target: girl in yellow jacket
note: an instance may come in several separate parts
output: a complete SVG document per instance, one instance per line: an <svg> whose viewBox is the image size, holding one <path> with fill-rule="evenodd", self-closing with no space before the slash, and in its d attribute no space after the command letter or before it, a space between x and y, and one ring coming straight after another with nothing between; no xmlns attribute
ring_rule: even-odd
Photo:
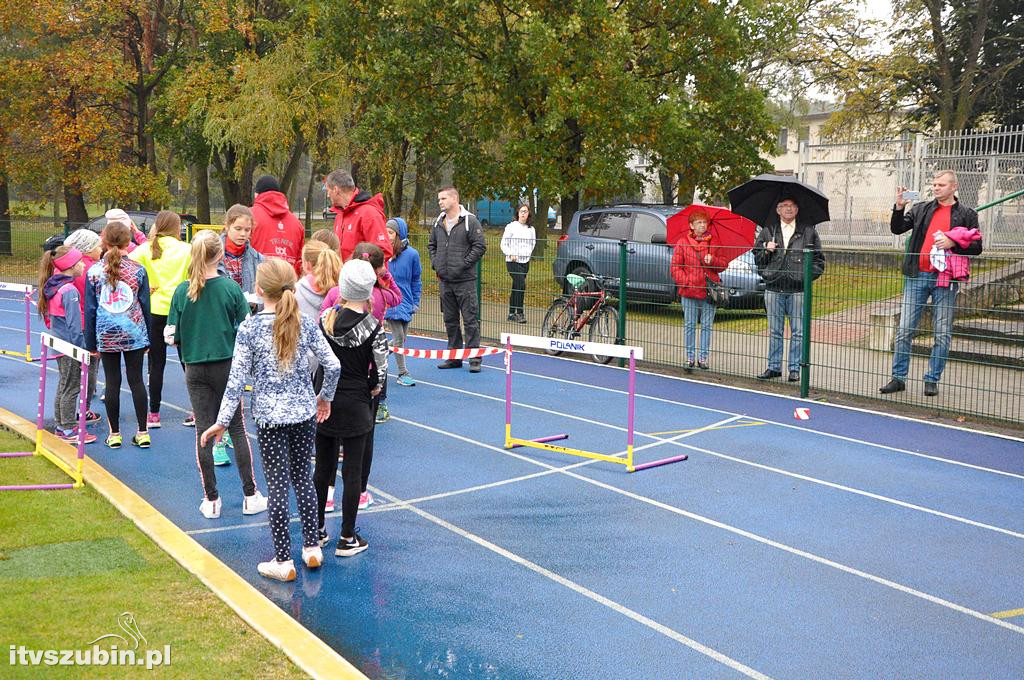
<svg viewBox="0 0 1024 680"><path fill-rule="evenodd" d="M161 427L159 415L162 395L163 377L167 353L167 346L164 340L164 332L173 294L178 285L187 279L191 253L191 247L180 240L180 218L173 212L164 210L158 213L148 235L148 242L130 253L129 258L139 263L146 269L150 286L151 322L149 329L149 398L148 429Z"/></svg>

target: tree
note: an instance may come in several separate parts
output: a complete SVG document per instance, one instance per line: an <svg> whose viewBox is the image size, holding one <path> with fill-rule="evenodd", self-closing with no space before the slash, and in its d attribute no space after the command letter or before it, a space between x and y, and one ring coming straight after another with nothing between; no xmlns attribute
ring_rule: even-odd
<svg viewBox="0 0 1024 680"><path fill-rule="evenodd" d="M945 130L962 130L984 121L993 112L1007 110L1003 84L1020 79L1024 61L1024 39L1019 4L1008 0L897 0L891 21L867 25L870 33L819 46L823 56L815 67L823 82L831 82L843 100L843 111L831 124L832 129L882 122L882 128L905 127L908 120Z"/></svg>

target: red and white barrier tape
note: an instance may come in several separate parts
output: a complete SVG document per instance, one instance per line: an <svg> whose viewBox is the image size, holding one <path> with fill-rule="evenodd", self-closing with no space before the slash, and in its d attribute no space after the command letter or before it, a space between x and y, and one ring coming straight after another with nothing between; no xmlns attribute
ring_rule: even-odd
<svg viewBox="0 0 1024 680"><path fill-rule="evenodd" d="M436 360L454 360L473 359L505 352L502 348L484 347L457 349L433 350L415 349L400 347L390 347L393 353L400 354L413 358Z"/></svg>

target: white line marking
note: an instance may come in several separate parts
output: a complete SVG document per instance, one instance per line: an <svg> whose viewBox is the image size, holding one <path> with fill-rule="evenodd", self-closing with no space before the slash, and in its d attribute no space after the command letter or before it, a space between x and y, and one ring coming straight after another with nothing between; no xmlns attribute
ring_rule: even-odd
<svg viewBox="0 0 1024 680"><path fill-rule="evenodd" d="M811 434L819 435L876 448L976 470L1024 480L1024 474L1014 473L899 448L837 434L808 429L787 423L761 418L757 418L767 423ZM628 393L622 390L557 378L521 371L515 373L541 379L624 395ZM733 412L721 409L715 409L695 404L637 393L636 398L692 408L715 413L737 415ZM962 428L952 428L973 434L980 434L984 436L996 436L1001 438L1024 443L1024 439L1018 439L1009 436L969 430ZM731 387L728 389L737 389L763 395L763 393ZM888 415L866 410L862 412L878 415ZM812 405L823 406L817 402L807 401ZM827 404L832 407L841 408L839 405ZM497 367L485 367L504 371ZM940 425L937 423L927 423L927 425ZM919 421L912 421L918 424L923 424ZM913 420L908 417L903 420ZM426 382L423 384L434 385ZM806 401L793 398L798 401ZM435 386L446 387L442 385Z"/></svg>
<svg viewBox="0 0 1024 680"><path fill-rule="evenodd" d="M649 438L656 441L633 449L636 451L663 444L670 444L774 473L881 501L887 503L941 517L972 526L1024 539L1024 533L937 510L879 494L775 467L751 461L688 444L678 443L679 436L667 439L643 433L636 433L637 436ZM568 418L611 429L625 431L623 427L562 413L556 413L543 407L513 402L518 407L539 411L549 415ZM424 381L423 384L490 400L504 401L498 398L444 385L440 385ZM690 435L705 431L746 416L736 416L685 434Z"/></svg>
<svg viewBox="0 0 1024 680"><path fill-rule="evenodd" d="M695 513L568 471L560 471L559 473L623 496L728 532L811 561L878 584L1023 635L1023 628L953 602L823 557ZM509 453L504 449L460 435L392 415L392 419L473 444L479 447L505 454ZM550 465L541 461L529 459L533 464L550 469ZM416 508L411 508L415 512L423 512Z"/></svg>
<svg viewBox="0 0 1024 680"><path fill-rule="evenodd" d="M421 509L407 504L408 509L421 517L510 561L534 572L579 594L698 652L750 678L766 679L770 677L743 664L666 626L627 607L495 544ZM382 495L397 504L407 505L398 498L382 493Z"/></svg>

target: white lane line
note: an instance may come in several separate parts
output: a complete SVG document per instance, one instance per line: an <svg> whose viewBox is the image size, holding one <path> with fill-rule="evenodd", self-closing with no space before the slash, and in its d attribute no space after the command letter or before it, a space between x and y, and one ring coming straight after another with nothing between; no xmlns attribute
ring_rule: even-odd
<svg viewBox="0 0 1024 680"><path fill-rule="evenodd" d="M876 448L888 451L995 474L1024 480L1024 475L927 454L851 437L832 433L808 429L787 423L763 418L758 419L777 426ZM518 370L514 373L535 378L624 395L628 393L623 390L558 378ZM637 398L718 413L735 415L735 413L721 409L715 409L695 404L637 393ZM879 416L891 415L868 410L832 404L827 406L847 409ZM1024 443L1024 439L993 433L983 432L983 436L990 436ZM973 434L979 434L975 431L937 423L928 423ZM765 393L741 388L727 387L764 396ZM485 368L504 371L504 369L484 364ZM905 417L898 418L919 424L920 421ZM813 405L821 405L814 402L795 398L791 400L804 401Z"/></svg>
<svg viewBox="0 0 1024 680"><path fill-rule="evenodd" d="M495 488L550 475L591 465L602 461L594 460L588 460L561 467L551 466L542 471L464 488L409 499L403 502L404 505L412 505ZM257 526L268 526L270 522L254 522L185 531L190 535L214 533ZM372 506L358 513L377 513L403 509L403 506L389 504L380 507ZM713 424L700 429L685 433L677 438L694 435L700 432L732 421L736 418L730 418L718 423ZM664 442L653 442L642 447L635 447L633 452L650 447L660 445ZM376 495L385 493L372 485L367 486ZM328 518L341 515L339 511L324 514ZM297 522L301 519L295 514L289 521ZM408 423L404 419L393 417L397 422ZM626 452L620 452L616 457L626 456ZM335 475L340 478L340 471Z"/></svg>
<svg viewBox="0 0 1024 680"><path fill-rule="evenodd" d="M629 608L485 539L421 509L405 503L396 497L385 494L381 494L393 502L406 506L409 511L512 562L532 571L546 578L657 632L750 678L766 679L770 677L722 653Z"/></svg>
<svg viewBox="0 0 1024 680"><path fill-rule="evenodd" d="M559 473L623 496L728 532L808 560L875 583L920 599L1024 635L1024 628L1007 622L939 597L864 571L725 523L586 477L570 471L559 471ZM493 451L504 454L508 453L505 449L403 418L399 421ZM533 464L547 468L554 467L540 461L532 460ZM416 507L412 511L421 512Z"/></svg>
<svg viewBox="0 0 1024 680"><path fill-rule="evenodd" d="M975 520L857 488L767 465L688 444L678 442L682 437L675 437L667 439L643 433L636 434L656 441L633 449L636 451L663 444L670 444L740 464L861 496L886 503L940 517L975 527L1023 539L1024 533ZM518 407L534 410L558 417L564 417L611 429L625 431L623 427L553 411L544 407L513 402ZM503 401L503 399L434 383L424 382L423 384L485 399ZM685 434L690 435L699 433L746 416L737 414L733 417Z"/></svg>

